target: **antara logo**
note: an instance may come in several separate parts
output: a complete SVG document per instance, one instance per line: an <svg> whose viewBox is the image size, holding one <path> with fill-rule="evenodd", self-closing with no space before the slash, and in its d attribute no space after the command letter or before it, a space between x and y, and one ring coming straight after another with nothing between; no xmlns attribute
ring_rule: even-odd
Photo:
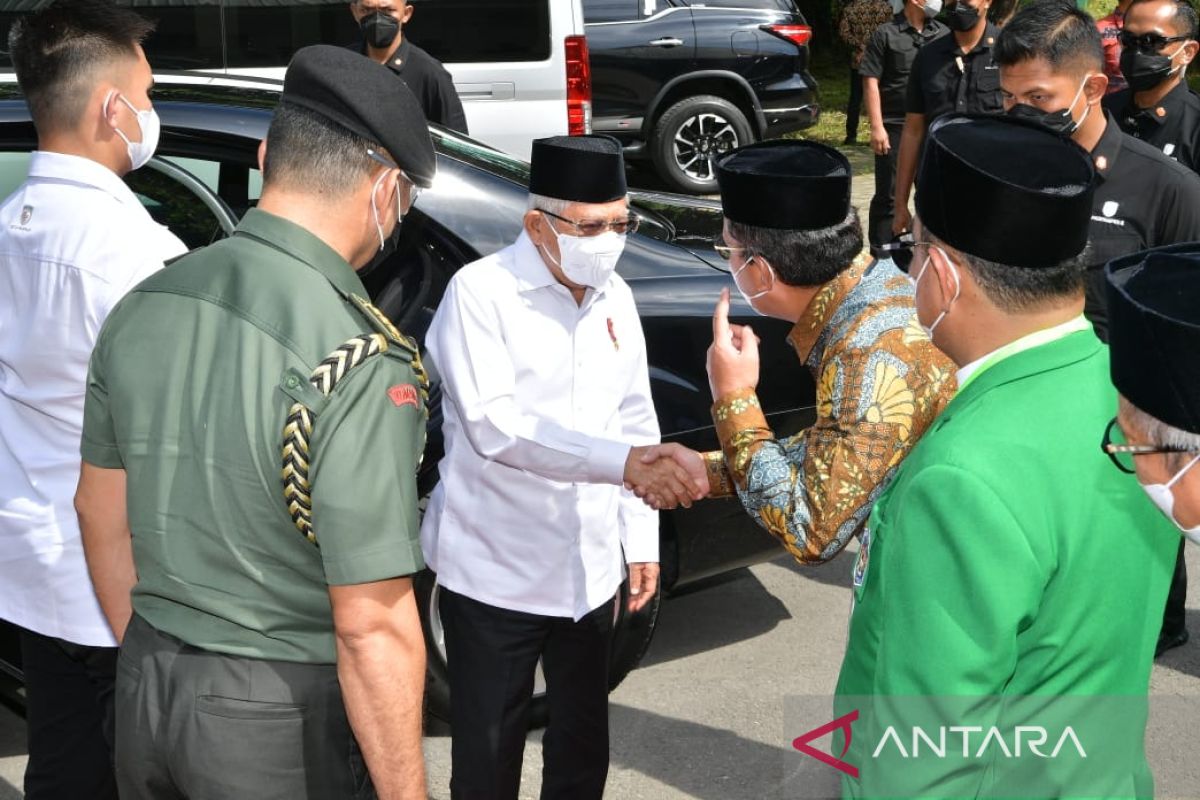
<svg viewBox="0 0 1200 800"><path fill-rule="evenodd" d="M909 736L903 738L895 726L888 725L870 756L876 760L888 750L892 750L903 759L913 759L926 755L941 759L956 758L959 750L963 759L992 758L997 750L1007 758L1019 758L1026 752L1036 757L1054 759L1066 748L1073 749L1080 759L1089 757L1072 726L1066 726L1054 741L1046 727L1031 725L1018 725L1008 738L995 726L989 727L962 725L945 726L929 729L913 726ZM859 778L859 768L843 760L851 744L853 723L859 719L859 711L855 710L809 731L793 740L792 744L795 749L854 778ZM810 743L838 730L844 731L844 745L840 754L835 756L814 748ZM1052 740L1053 746L1048 753L1043 750Z"/></svg>
<svg viewBox="0 0 1200 800"><path fill-rule="evenodd" d="M842 760L850 746L852 735L852 725L859 717L859 711L855 710L808 732L795 739L792 744L795 749L824 763L854 778L859 778L859 771L857 767ZM845 731L845 743L841 754L838 758L812 747L808 743L840 729Z"/></svg>

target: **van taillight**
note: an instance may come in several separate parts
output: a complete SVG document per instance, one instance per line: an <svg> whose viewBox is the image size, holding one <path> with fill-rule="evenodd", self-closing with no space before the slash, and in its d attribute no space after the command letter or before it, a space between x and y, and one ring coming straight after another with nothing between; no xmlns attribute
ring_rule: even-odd
<svg viewBox="0 0 1200 800"><path fill-rule="evenodd" d="M568 130L569 135L583 135L591 133L592 95L589 55L586 36L572 35L565 38Z"/></svg>
<svg viewBox="0 0 1200 800"><path fill-rule="evenodd" d="M772 24L760 26L763 30L788 41L800 47L807 45L812 37L812 30L810 26L798 24Z"/></svg>

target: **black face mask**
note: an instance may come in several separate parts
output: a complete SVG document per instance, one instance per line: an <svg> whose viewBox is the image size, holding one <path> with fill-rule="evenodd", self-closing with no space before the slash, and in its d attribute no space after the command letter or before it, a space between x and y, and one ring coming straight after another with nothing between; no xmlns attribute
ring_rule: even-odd
<svg viewBox="0 0 1200 800"><path fill-rule="evenodd" d="M1064 137L1069 137L1079 127L1072 117L1069 108L1054 112L1047 112L1029 104L1016 104L1007 112L1009 116L1034 123L1045 129Z"/></svg>
<svg viewBox="0 0 1200 800"><path fill-rule="evenodd" d="M1170 77L1173 71L1171 64L1171 57L1154 53L1145 53L1135 49L1123 48L1120 57L1120 70L1132 90L1136 92L1152 89Z"/></svg>
<svg viewBox="0 0 1200 800"><path fill-rule="evenodd" d="M970 30L976 25L979 19L979 10L959 0L955 7L946 12L945 23L952 31L963 32Z"/></svg>
<svg viewBox="0 0 1200 800"><path fill-rule="evenodd" d="M365 16L360 22L360 28L368 45L376 49L384 49L390 47L400 33L401 25L394 17L387 13L378 11Z"/></svg>

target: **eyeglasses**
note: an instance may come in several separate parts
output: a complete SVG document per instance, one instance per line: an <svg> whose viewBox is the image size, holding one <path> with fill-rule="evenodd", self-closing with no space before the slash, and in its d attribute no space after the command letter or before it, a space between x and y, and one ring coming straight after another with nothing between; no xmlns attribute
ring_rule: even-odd
<svg viewBox="0 0 1200 800"><path fill-rule="evenodd" d="M712 242L712 246L719 256L727 262L731 260L734 253L741 252L745 252L747 248L740 246L729 245L725 240L722 232L715 236ZM717 267L722 271L729 272L728 268Z"/></svg>
<svg viewBox="0 0 1200 800"><path fill-rule="evenodd" d="M1151 445L1139 445L1127 443L1123 432L1119 425L1118 420L1114 417L1107 426L1101 445L1102 450L1107 454L1117 468L1126 473L1134 475L1136 471L1134 461L1135 456L1163 453L1188 453L1193 452L1185 448L1173 447L1158 447Z"/></svg>
<svg viewBox="0 0 1200 800"><path fill-rule="evenodd" d="M638 230L640 223L640 218L636 215L631 215L623 219L602 221L598 220L576 221L539 208L537 211L573 226L578 235L584 237L592 237L597 236L609 230L620 235L631 234Z"/></svg>
<svg viewBox="0 0 1200 800"><path fill-rule="evenodd" d="M902 234L894 241L881 245L878 249L882 251L890 258L900 271L910 273L912 263L916 256L917 248L934 246L930 241L914 241L911 232ZM910 275L910 279L914 277Z"/></svg>
<svg viewBox="0 0 1200 800"><path fill-rule="evenodd" d="M421 189L398 165L372 148L368 148L366 152L368 156L377 162L391 169L395 169L399 170L401 176L407 183L409 187L409 199L408 208L412 208L416 201L420 193Z"/></svg>
<svg viewBox="0 0 1200 800"><path fill-rule="evenodd" d="M1119 33L1118 37L1121 47L1136 50L1143 53L1157 53L1168 44L1172 42L1188 40L1189 36L1176 36L1168 37L1158 33L1150 32L1142 34L1135 34L1128 30L1124 30Z"/></svg>

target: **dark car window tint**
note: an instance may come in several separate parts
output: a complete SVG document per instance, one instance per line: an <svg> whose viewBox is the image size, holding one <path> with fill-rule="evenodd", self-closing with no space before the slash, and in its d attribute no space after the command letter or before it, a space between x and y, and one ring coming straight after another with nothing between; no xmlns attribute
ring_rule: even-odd
<svg viewBox="0 0 1200 800"><path fill-rule="evenodd" d="M124 179L154 220L167 227L184 242L189 249L205 246L224 236L219 220L196 194L167 175L149 168L143 168L127 174Z"/></svg>
<svg viewBox="0 0 1200 800"><path fill-rule="evenodd" d="M618 22L629 21L638 19L640 0L584 0L583 6L585 23L612 22Z"/></svg>
<svg viewBox="0 0 1200 800"><path fill-rule="evenodd" d="M675 0L679 4L699 8L707 6L726 8L740 8L777 10L795 13L798 10L794 0L718 0Z"/></svg>
<svg viewBox="0 0 1200 800"><path fill-rule="evenodd" d="M253 0L225 0L225 20L228 66L232 68L261 67L285 67L298 48L317 43L347 45L356 41L359 34L347 1L333 2L321 1L264 3Z"/></svg>
<svg viewBox="0 0 1200 800"><path fill-rule="evenodd" d="M138 12L156 22L156 30L146 42L147 58L155 69L216 69L222 67L221 12L219 0L187 0L183 2L167 0L117 0L118 5L135 7ZM9 29L16 18L40 5L23 0L0 0L0 34L7 43ZM0 47L0 67L11 67L11 60L5 47Z"/></svg>
<svg viewBox="0 0 1200 800"><path fill-rule="evenodd" d="M551 55L549 3L565 0L432 0L413 4L414 14L404 32L416 44L444 63L519 62L547 60Z"/></svg>

